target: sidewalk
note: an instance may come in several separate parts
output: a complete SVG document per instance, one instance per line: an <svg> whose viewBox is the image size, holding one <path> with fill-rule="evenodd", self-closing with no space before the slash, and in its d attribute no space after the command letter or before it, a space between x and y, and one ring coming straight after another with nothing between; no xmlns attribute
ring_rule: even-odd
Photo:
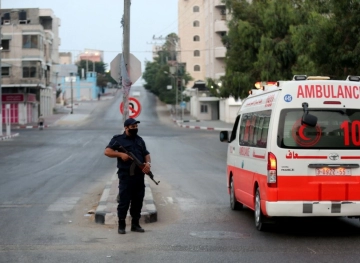
<svg viewBox="0 0 360 263"><path fill-rule="evenodd" d="M83 121L87 118L92 110L97 106L98 100L92 100L90 101L79 101L74 102L73 110L73 114L70 114L71 110L70 105L64 106L56 105L55 109L55 113L49 116L44 117L45 120L44 125L44 129L58 125L67 124L71 124ZM20 135L16 130L26 129L39 129L38 123L33 122L22 125L18 124L11 124L11 135L7 136L6 133L6 127L3 123L3 136L0 135L0 141L7 140ZM103 94L100 99L100 101L111 100L116 94L116 90L115 92Z"/></svg>
<svg viewBox="0 0 360 263"><path fill-rule="evenodd" d="M233 123L227 123L223 121L217 120L198 120L194 118L188 113L184 113L182 119L180 114L178 114L177 118L173 115L171 115L171 119L180 127L184 128L197 129L208 130L223 131L232 131L233 125Z"/></svg>

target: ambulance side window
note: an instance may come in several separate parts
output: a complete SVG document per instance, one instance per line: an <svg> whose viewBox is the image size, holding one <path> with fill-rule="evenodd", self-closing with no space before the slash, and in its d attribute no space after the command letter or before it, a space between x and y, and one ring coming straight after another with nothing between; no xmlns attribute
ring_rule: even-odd
<svg viewBox="0 0 360 263"><path fill-rule="evenodd" d="M240 124L240 132L239 141L240 145L245 146L257 147L261 148L265 148L267 144L267 140L270 120L271 112L269 109L268 111L264 111L244 114Z"/></svg>
<svg viewBox="0 0 360 263"><path fill-rule="evenodd" d="M243 146L248 146L249 144L249 136L251 120L250 121L252 113L246 113L248 114L244 114L241 120L240 127L240 131L239 144Z"/></svg>
<svg viewBox="0 0 360 263"><path fill-rule="evenodd" d="M241 115L238 115L236 119L232 130L231 135L229 142L231 142L236 139L236 135L239 124L239 122Z"/></svg>

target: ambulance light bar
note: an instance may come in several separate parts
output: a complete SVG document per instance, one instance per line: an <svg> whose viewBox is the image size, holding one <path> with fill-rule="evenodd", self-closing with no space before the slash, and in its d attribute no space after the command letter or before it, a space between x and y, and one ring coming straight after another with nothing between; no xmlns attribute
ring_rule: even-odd
<svg viewBox="0 0 360 263"><path fill-rule="evenodd" d="M360 76L355 76L349 75L346 80L347 81L360 81Z"/></svg>
<svg viewBox="0 0 360 263"><path fill-rule="evenodd" d="M309 80L330 80L330 77L326 76L310 76L306 79Z"/></svg>
<svg viewBox="0 0 360 263"><path fill-rule="evenodd" d="M307 76L305 75L294 75L293 80L298 81L303 80L307 80Z"/></svg>

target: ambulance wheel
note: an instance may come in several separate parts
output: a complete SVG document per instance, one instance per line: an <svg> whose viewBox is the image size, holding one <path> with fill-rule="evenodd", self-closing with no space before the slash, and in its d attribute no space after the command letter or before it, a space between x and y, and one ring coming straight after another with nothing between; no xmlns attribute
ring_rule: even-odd
<svg viewBox="0 0 360 263"><path fill-rule="evenodd" d="M261 203L260 192L259 188L256 189L255 200L255 207L254 211L255 219L255 223L256 229L260 231L264 231L265 229L266 224L264 224L264 216L261 210Z"/></svg>
<svg viewBox="0 0 360 263"><path fill-rule="evenodd" d="M236 200L234 187L233 180L231 177L230 186L230 206L232 210L241 210L243 209L243 205Z"/></svg>

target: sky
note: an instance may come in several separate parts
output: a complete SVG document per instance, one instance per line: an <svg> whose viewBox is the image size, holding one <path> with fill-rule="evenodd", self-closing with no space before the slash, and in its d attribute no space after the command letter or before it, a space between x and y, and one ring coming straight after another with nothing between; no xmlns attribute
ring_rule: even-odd
<svg viewBox="0 0 360 263"><path fill-rule="evenodd" d="M1 4L1 8L47 8L52 9L55 15L61 19L61 25L59 29L59 34L61 39L60 52L71 52L74 58L85 49L98 49L104 51L104 61L110 68L110 62L114 59L116 55L122 51L123 33L120 22L124 11L124 0L105 0L101 1L95 0L0 0ZM153 43L162 44L163 42L153 39L153 35L157 38L165 36L173 32L177 33L177 8L178 0L132 0L131 7L130 42L130 52L141 61L142 71L144 71L146 61L152 61L152 47Z"/></svg>

